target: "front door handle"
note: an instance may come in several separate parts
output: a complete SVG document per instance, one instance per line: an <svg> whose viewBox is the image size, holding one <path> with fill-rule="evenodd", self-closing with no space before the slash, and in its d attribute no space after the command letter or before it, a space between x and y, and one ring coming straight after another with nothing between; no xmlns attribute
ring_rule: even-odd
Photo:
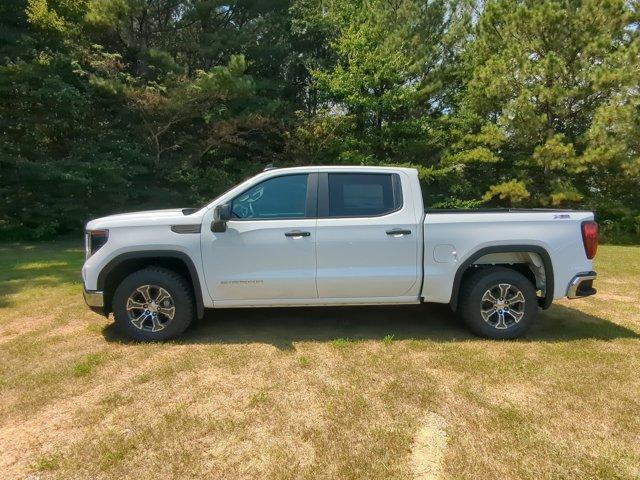
<svg viewBox="0 0 640 480"><path fill-rule="evenodd" d="M293 230L293 231L286 232L284 235L287 237L306 237L310 236L310 232L306 231Z"/></svg>
<svg viewBox="0 0 640 480"><path fill-rule="evenodd" d="M394 235L392 236L399 235L409 235L411 234L411 230L403 229L396 228L396 229L387 230L386 233L388 235Z"/></svg>

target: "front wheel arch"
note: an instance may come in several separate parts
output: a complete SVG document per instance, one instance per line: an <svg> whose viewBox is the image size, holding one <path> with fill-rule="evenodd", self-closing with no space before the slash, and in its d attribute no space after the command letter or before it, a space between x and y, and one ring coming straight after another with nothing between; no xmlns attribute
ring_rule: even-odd
<svg viewBox="0 0 640 480"><path fill-rule="evenodd" d="M135 271L150 267L160 267L175 271L189 281L195 299L197 319L201 319L204 315L204 303L201 286L197 270L193 261L186 253L170 250L143 250L123 253L115 257L100 271L97 281L97 289L104 292L105 313L112 312L112 301L114 292L122 280Z"/></svg>

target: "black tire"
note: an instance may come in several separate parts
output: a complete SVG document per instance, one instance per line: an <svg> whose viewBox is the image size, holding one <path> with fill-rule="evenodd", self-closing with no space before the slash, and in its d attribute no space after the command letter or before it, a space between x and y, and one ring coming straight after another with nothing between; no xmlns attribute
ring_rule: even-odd
<svg viewBox="0 0 640 480"><path fill-rule="evenodd" d="M130 274L119 284L114 293L112 306L117 328L128 337L140 341L164 341L175 337L184 332L194 318L194 300L192 290L188 282L182 276L171 270L159 267L149 267ZM137 289L146 286L151 286L146 292L152 296L160 297L160 289L164 289L170 296L163 311L159 308L155 315L158 317L157 324L149 316L143 313L143 309L127 310L128 301L132 295L136 295ZM144 317L144 322L137 320L140 326L136 326L132 320L132 316L139 318ZM141 303L145 297L141 293L139 297L133 297ZM173 307L173 317L161 312L170 312Z"/></svg>
<svg viewBox="0 0 640 480"><path fill-rule="evenodd" d="M538 303L535 288L531 281L519 272L505 267L480 267L470 277L466 279L460 291L459 313L462 319L471 331L480 336L493 339L511 339L519 337L530 327L538 311ZM502 292L507 292L502 298L496 298ZM521 301L517 291L521 292L524 302ZM492 297L496 299L496 303L486 299ZM502 285L511 285L511 288L499 287ZM494 309L496 313L488 314ZM484 310L487 321L483 316ZM490 294L485 297L486 291Z"/></svg>

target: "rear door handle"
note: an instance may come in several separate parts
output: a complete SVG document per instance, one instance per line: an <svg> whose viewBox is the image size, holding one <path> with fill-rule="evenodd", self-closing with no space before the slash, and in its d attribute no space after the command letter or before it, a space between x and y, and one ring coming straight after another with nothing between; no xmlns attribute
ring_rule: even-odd
<svg viewBox="0 0 640 480"><path fill-rule="evenodd" d="M394 229L388 230L386 232L387 235L409 235L411 234L411 230L396 228L398 229Z"/></svg>
<svg viewBox="0 0 640 480"><path fill-rule="evenodd" d="M293 230L293 231L286 232L284 235L287 237L306 237L310 236L310 232L306 231Z"/></svg>

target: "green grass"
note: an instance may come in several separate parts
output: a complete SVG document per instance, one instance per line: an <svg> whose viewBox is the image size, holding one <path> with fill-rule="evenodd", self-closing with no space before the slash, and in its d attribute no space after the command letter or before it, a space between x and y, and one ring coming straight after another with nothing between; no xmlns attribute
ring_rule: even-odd
<svg viewBox="0 0 640 480"><path fill-rule="evenodd" d="M262 392L258 392L251 395L248 402L249 406L257 406L261 404L266 403L269 399L268 395L266 392L260 391Z"/></svg>
<svg viewBox="0 0 640 480"><path fill-rule="evenodd" d="M298 356L298 363L301 368L305 368L309 367L310 363L310 361L308 357L304 356L300 356L299 358Z"/></svg>
<svg viewBox="0 0 640 480"><path fill-rule="evenodd" d="M73 369L74 375L79 377L88 375L92 373L104 360L100 354L87 354L86 357L74 365Z"/></svg>
<svg viewBox="0 0 640 480"><path fill-rule="evenodd" d="M345 348L350 346L353 342L348 338L337 338L333 340L332 339L331 343L334 347L341 348Z"/></svg>
<svg viewBox="0 0 640 480"><path fill-rule="evenodd" d="M211 312L176 341L163 344L140 344L127 340L114 329L112 321L88 311L82 300L79 272L83 257L80 244L68 242L0 245L0 470L2 478L123 478L412 479L411 457L415 438L434 415L442 419L447 448L439 458L441 478L640 478L640 293L640 247L601 246L596 260L598 296L578 301L561 301L542 313L531 331L519 341L497 342L474 338L441 306L359 308L222 310Z"/></svg>

